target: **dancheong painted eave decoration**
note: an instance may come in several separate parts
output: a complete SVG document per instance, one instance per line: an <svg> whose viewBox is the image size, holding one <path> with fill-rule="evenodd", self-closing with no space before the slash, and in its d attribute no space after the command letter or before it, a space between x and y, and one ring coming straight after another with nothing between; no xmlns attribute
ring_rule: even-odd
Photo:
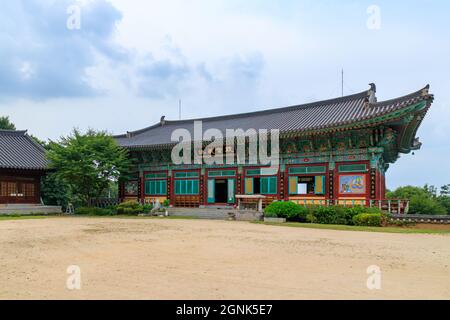
<svg viewBox="0 0 450 320"><path fill-rule="evenodd" d="M385 173L390 163L394 163L401 153L409 153L422 147L416 135L418 129L435 97L429 93L429 86L408 95L385 101L377 101L375 84L371 84L369 89L360 93L329 100L300 105L239 114L191 120L169 121L162 117L160 122L147 128L114 137L120 145L128 149L135 165L133 174L121 186L121 199L160 200L169 199L174 206L232 205L236 203L235 195L262 194L269 200L290 200L300 202L316 203L329 200L338 201L351 201L363 204L371 200L385 199ZM171 133L177 129L188 129L193 136L194 121L202 120L203 132L214 127L225 133L226 129L280 129L280 166L277 174L266 176L257 171L262 167L252 165L186 165L176 166L171 163L171 150L174 144L171 140Z"/></svg>

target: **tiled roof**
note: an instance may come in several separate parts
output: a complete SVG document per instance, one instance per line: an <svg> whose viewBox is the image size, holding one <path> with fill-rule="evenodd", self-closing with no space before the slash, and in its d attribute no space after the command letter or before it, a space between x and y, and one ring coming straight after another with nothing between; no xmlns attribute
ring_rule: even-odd
<svg viewBox="0 0 450 320"><path fill-rule="evenodd" d="M176 129L183 128L189 130L193 134L194 121L202 121L204 131L213 128L220 129L224 134L226 129L239 129L247 130L252 128L257 130L262 129L279 129L280 133L299 132L313 132L319 130L330 130L334 128L383 116L424 100L432 102L434 96L428 93L429 86L406 96L383 102L377 102L375 97L376 89L375 85L371 83L371 88L363 92L339 98L300 105L254 112L208 118L176 121L167 121L162 118L160 123L144 129L115 137L120 146L135 148L172 144L171 133Z"/></svg>
<svg viewBox="0 0 450 320"><path fill-rule="evenodd" d="M48 162L46 158L45 149L36 142L28 135L26 131L20 131L0 130L0 168L15 169L42 170L46 169L48 165Z"/></svg>

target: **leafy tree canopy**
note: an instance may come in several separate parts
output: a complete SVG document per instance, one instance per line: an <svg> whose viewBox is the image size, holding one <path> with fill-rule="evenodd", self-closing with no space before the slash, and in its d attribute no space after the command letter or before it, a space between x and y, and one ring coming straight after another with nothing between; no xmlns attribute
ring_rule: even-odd
<svg viewBox="0 0 450 320"><path fill-rule="evenodd" d="M127 151L119 147L113 138L105 132L99 131L89 130L84 134L75 128L72 133L67 137L63 137L57 142L50 141L48 148L48 157L51 163L51 168L55 169L55 175L70 187L72 195L80 199L82 203L87 204L90 198L99 198L108 188L111 182L117 181L120 176L126 172L130 165Z"/></svg>
<svg viewBox="0 0 450 320"><path fill-rule="evenodd" d="M395 190L396 191L387 192L386 196L390 199L411 199L411 198L416 196L425 197L431 197L430 193L424 188L412 186L403 186L405 187L400 187Z"/></svg>
<svg viewBox="0 0 450 320"><path fill-rule="evenodd" d="M398 188L394 191L387 192L386 196L390 199L410 199L410 214L439 215L450 214L450 198L448 195L448 185L441 187L440 195L438 195L437 188L429 185L422 187L406 186Z"/></svg>
<svg viewBox="0 0 450 320"><path fill-rule="evenodd" d="M14 124L8 119L10 118L6 116L2 116L1 118L0 116L0 129L7 130L16 130L16 128Z"/></svg>

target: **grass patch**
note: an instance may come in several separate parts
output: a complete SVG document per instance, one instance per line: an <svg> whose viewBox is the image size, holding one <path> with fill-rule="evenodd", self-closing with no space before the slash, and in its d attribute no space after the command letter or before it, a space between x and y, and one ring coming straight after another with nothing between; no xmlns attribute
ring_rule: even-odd
<svg viewBox="0 0 450 320"><path fill-rule="evenodd" d="M377 232L386 233L418 234L450 234L450 230L438 230L426 229L410 227L371 227L359 226L337 225L316 224L306 223L295 223L291 222L283 223L270 223L257 221L252 223L267 225L286 227L306 228L313 229L324 229L328 230L349 231Z"/></svg>
<svg viewBox="0 0 450 320"><path fill-rule="evenodd" d="M32 215L28 216L12 215L1 215L0 217L0 221L11 220L24 220L43 219L51 217L49 216L40 216L38 215L34 216Z"/></svg>
<svg viewBox="0 0 450 320"><path fill-rule="evenodd" d="M113 216L108 216L112 218L127 219L149 219L162 220L166 219L171 220L191 220L198 219L197 217L193 216L162 216L164 217L156 216L132 216L120 215L117 215Z"/></svg>
<svg viewBox="0 0 450 320"><path fill-rule="evenodd" d="M124 219L151 219L160 220L164 219L175 220L191 220L198 219L197 217L193 216L172 216L164 217L166 216L161 217L157 216L147 216L125 215L114 215L102 216L90 215L86 215L74 214L76 215L71 215L66 217L70 217L91 218L103 218Z"/></svg>

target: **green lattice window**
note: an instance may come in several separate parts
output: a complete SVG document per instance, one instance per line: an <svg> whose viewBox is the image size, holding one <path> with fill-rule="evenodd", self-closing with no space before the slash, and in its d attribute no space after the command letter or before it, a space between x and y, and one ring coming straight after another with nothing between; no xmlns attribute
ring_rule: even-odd
<svg viewBox="0 0 450 320"><path fill-rule="evenodd" d="M289 174L313 174L326 173L326 166L303 166L301 167L293 167L289 168Z"/></svg>
<svg viewBox="0 0 450 320"><path fill-rule="evenodd" d="M167 174L165 173L150 173L145 175L145 179L160 179L164 178L164 180L167 176Z"/></svg>
<svg viewBox="0 0 450 320"><path fill-rule="evenodd" d="M149 181L145 181L145 194L148 195L166 195L167 191L167 184L166 180L147 180Z"/></svg>
<svg viewBox="0 0 450 320"><path fill-rule="evenodd" d="M277 192L277 177L262 177L260 181L260 184L261 194L276 194Z"/></svg>
<svg viewBox="0 0 450 320"><path fill-rule="evenodd" d="M350 164L348 165L339 165L338 169L340 173L355 172L366 172L367 170L367 165L365 164Z"/></svg>
<svg viewBox="0 0 450 320"><path fill-rule="evenodd" d="M250 169L246 171L246 175L249 176L254 176L261 175L261 169Z"/></svg>
<svg viewBox="0 0 450 320"><path fill-rule="evenodd" d="M209 177L234 177L236 175L236 171L232 170L223 170L219 171L210 171L208 174Z"/></svg>
<svg viewBox="0 0 450 320"><path fill-rule="evenodd" d="M197 172L176 172L175 174L175 178L197 178L199 177L199 173Z"/></svg>
<svg viewBox="0 0 450 320"><path fill-rule="evenodd" d="M199 180L176 180L175 183L175 194L178 195L198 195L199 193Z"/></svg>

